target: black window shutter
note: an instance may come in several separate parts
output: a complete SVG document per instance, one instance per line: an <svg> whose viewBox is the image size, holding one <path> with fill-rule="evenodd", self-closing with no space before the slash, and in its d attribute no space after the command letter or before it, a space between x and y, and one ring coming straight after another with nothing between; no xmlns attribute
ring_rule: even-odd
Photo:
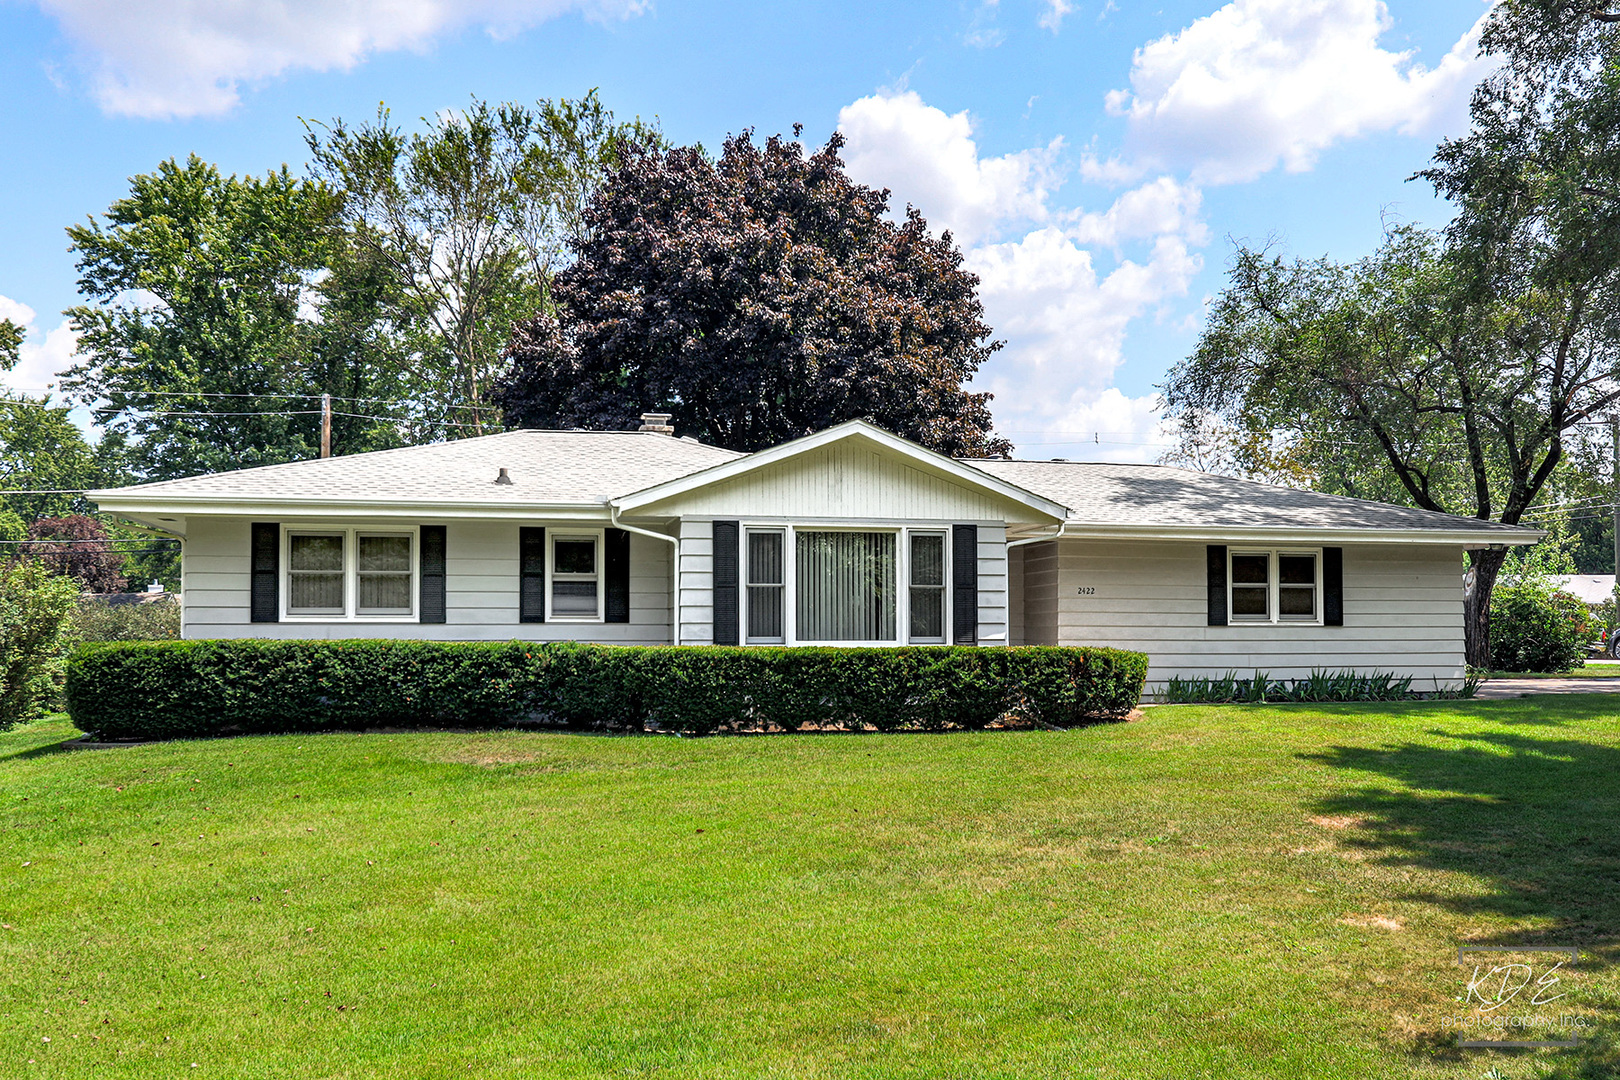
<svg viewBox="0 0 1620 1080"><path fill-rule="evenodd" d="M280 529L277 523L253 523L251 527L250 622L279 622L279 549Z"/></svg>
<svg viewBox="0 0 1620 1080"><path fill-rule="evenodd" d="M424 525L420 527L419 580L419 622L429 624L442 624L446 622L446 563L447 527L443 525Z"/></svg>
<svg viewBox="0 0 1620 1080"><path fill-rule="evenodd" d="M605 621L609 623L629 623L630 570L630 533L616 528L607 528L605 534L605 592L604 601Z"/></svg>
<svg viewBox="0 0 1620 1080"><path fill-rule="evenodd" d="M545 619L545 580L546 530L542 527L520 527L520 605L519 620L524 623L543 623Z"/></svg>
<svg viewBox="0 0 1620 1080"><path fill-rule="evenodd" d="M952 526L952 596L953 642L958 645L973 645L977 643L978 605L977 569L978 551L977 525L957 524Z"/></svg>
<svg viewBox="0 0 1620 1080"><path fill-rule="evenodd" d="M1343 626L1343 547L1323 547L1323 602L1324 624L1328 626Z"/></svg>
<svg viewBox="0 0 1620 1080"><path fill-rule="evenodd" d="M1207 545L1207 552L1208 626L1228 626L1227 571L1227 547L1223 545Z"/></svg>
<svg viewBox="0 0 1620 1080"><path fill-rule="evenodd" d="M739 521L713 521L713 640L715 645L739 645L739 584L740 538Z"/></svg>

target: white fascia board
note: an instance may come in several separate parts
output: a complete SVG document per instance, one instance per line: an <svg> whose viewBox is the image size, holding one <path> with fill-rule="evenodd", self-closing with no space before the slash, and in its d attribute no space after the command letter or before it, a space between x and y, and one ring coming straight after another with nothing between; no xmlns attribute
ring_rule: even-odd
<svg viewBox="0 0 1620 1080"><path fill-rule="evenodd" d="M319 517L330 519L389 519L528 520L609 522L611 516L607 502L543 504L438 501L404 502L397 500L330 499L260 500L212 496L122 497L115 491L86 493L100 510L122 516L135 515L146 517L202 515L218 516Z"/></svg>
<svg viewBox="0 0 1620 1080"><path fill-rule="evenodd" d="M1172 540L1237 543L1301 543L1324 544L1365 543L1426 544L1483 548L1493 545L1528 545L1536 543L1547 534L1543 531L1513 526L1499 530L1391 528L1336 529L1326 528L1191 526L1151 526L1103 525L1067 522L1060 533L1063 538L1121 540Z"/></svg>
<svg viewBox="0 0 1620 1080"><path fill-rule="evenodd" d="M770 448L613 499L621 514L659 503L852 438L864 439L907 459L910 465L952 481L993 493L1060 522L1068 516L1067 507L983 471L923 447L863 421L855 420Z"/></svg>

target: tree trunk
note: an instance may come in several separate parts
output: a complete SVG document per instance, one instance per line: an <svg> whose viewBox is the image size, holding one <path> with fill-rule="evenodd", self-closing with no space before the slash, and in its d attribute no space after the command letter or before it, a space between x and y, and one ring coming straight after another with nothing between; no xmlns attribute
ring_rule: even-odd
<svg viewBox="0 0 1620 1080"><path fill-rule="evenodd" d="M1481 549L1471 553L1471 566L1465 578L1465 644L1466 662L1471 668L1484 669L1490 668L1489 605L1496 581L1506 557L1506 550Z"/></svg>

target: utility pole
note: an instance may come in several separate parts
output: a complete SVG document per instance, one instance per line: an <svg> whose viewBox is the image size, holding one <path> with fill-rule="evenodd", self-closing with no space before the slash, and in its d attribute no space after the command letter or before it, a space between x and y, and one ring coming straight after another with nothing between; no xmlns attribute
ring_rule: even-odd
<svg viewBox="0 0 1620 1080"><path fill-rule="evenodd" d="M332 401L330 393L323 393L321 401L321 433L320 458L329 458L331 454ZM1616 552L1620 555L1620 539L1616 541ZM1617 510L1617 521L1620 521L1620 510ZM1620 455L1620 448L1616 454ZM1620 462L1620 456L1616 459Z"/></svg>

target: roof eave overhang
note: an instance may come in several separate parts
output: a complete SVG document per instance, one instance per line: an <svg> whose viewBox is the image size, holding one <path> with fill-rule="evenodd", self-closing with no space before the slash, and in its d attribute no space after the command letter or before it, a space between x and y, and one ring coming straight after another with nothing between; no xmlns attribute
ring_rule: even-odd
<svg viewBox="0 0 1620 1080"><path fill-rule="evenodd" d="M858 419L819 432L613 499L621 514L629 514L791 459L843 440L859 439L903 457L913 467L951 481L991 493L1022 505L1056 525L1067 517L1069 508L993 475L920 446Z"/></svg>
<svg viewBox="0 0 1620 1080"><path fill-rule="evenodd" d="M1485 548L1495 545L1527 545L1536 543L1546 535L1544 531L1512 527L1495 530L1427 528L1344 528L1265 526L1153 526L1109 525L1070 521L1065 523L1060 535L1065 538L1124 540L1175 540L1217 542L1288 543L1380 543L1425 544Z"/></svg>
<svg viewBox="0 0 1620 1080"><path fill-rule="evenodd" d="M397 499L254 499L241 497L124 495L116 491L88 492L87 496L104 512L148 518L200 514L226 516L317 517L332 519L420 519L426 517L463 520L558 520L607 521L611 517L607 501L547 503L517 501L495 504L484 501L405 500Z"/></svg>

